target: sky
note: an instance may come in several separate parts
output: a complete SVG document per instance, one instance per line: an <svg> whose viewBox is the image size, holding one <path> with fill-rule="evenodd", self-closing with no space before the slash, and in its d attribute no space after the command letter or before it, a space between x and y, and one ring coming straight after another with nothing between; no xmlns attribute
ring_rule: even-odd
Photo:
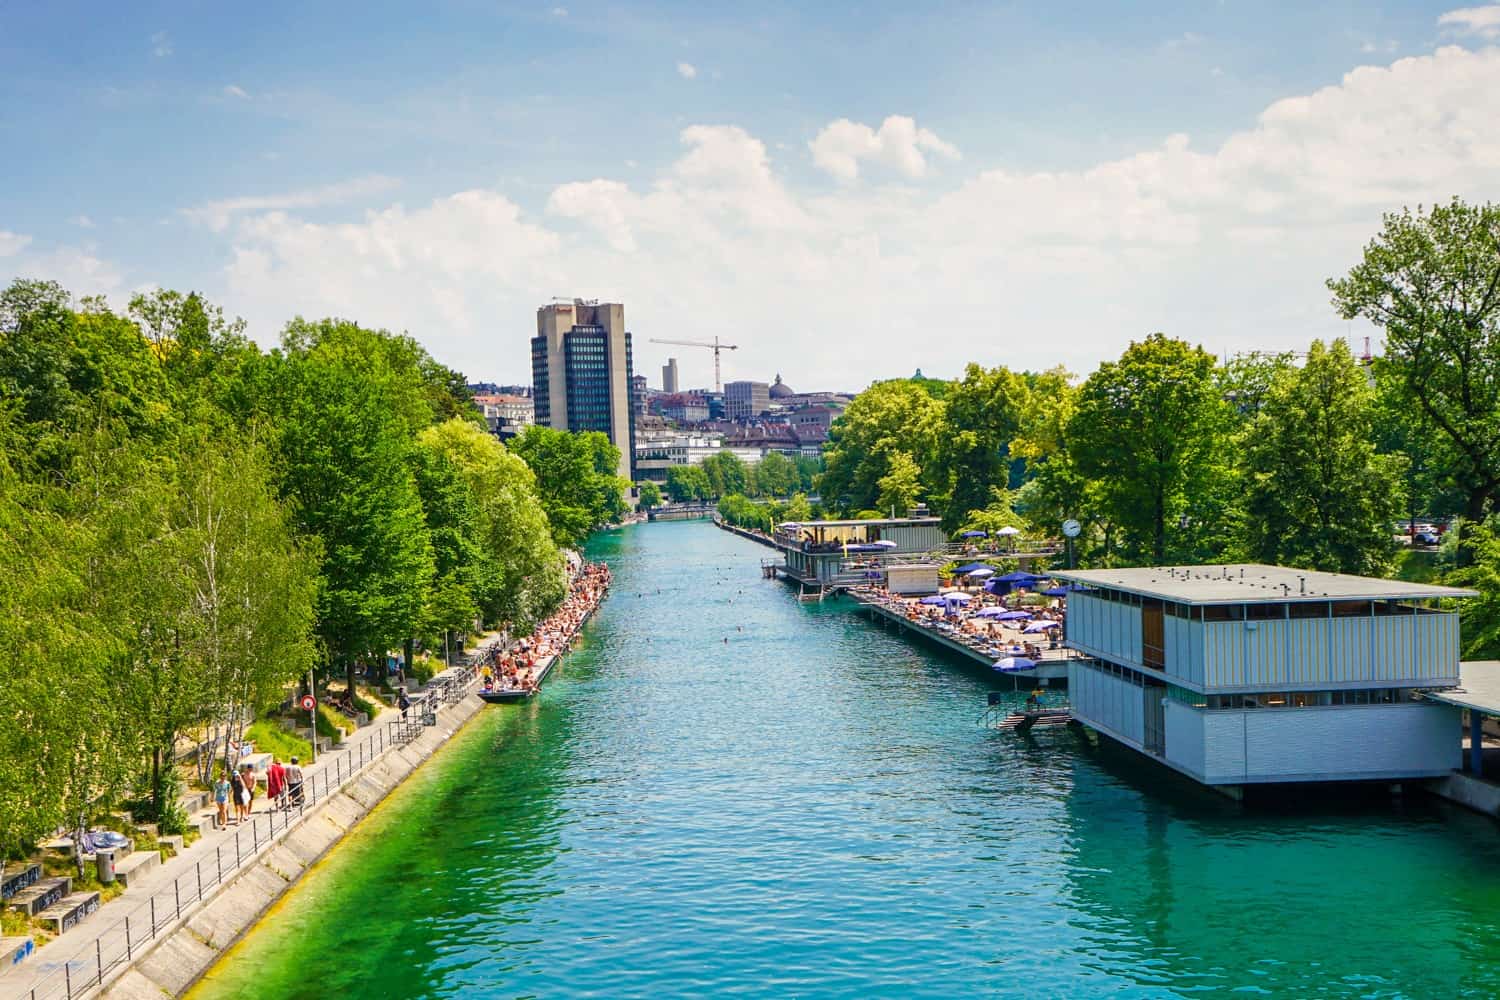
<svg viewBox="0 0 1500 1000"><path fill-rule="evenodd" d="M961 374L965 363L1087 372L1158 329L1215 352L1302 349L1314 338L1349 337L1360 350L1369 327L1337 317L1323 282L1351 267L1388 212L1454 198L1495 199L1500 168L1500 5L1268 2L709 3L437 0L422 3L0 3L0 281L40 276L123 307L133 290L198 289L272 346L288 318L338 316L413 335L437 358L478 380L527 382L536 308L559 296L624 302L638 369L657 386L665 357L677 356L686 386L712 382L710 351L650 344L650 337L732 342L724 378L784 379L797 390L858 389L881 377Z"/></svg>

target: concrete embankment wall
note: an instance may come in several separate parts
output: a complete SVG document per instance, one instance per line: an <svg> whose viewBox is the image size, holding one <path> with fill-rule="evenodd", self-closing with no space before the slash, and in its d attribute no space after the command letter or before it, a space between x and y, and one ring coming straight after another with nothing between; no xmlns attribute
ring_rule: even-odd
<svg viewBox="0 0 1500 1000"><path fill-rule="evenodd" d="M117 1000L159 1000L163 995L180 996L312 866L346 835L397 786L485 706L478 698L470 695L438 712L438 722L405 746L391 749L365 767L343 790L321 802L250 865L144 951L107 988L103 996Z"/></svg>

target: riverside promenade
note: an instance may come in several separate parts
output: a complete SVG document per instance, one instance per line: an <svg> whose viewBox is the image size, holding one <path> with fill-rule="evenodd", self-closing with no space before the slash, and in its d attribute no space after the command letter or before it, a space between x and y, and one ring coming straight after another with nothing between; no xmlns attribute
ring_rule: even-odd
<svg viewBox="0 0 1500 1000"><path fill-rule="evenodd" d="M265 808L261 797L249 823L206 834L60 938L0 974L0 1000L65 1000L101 994L123 997L177 995L187 988L218 954L238 937L279 894L484 704L469 696L478 682L478 668L472 663L442 671L419 692L405 722L396 709L387 709L344 744L318 755L316 763L303 767L306 794L302 808L286 811ZM249 880L260 884L245 892L240 886Z"/></svg>

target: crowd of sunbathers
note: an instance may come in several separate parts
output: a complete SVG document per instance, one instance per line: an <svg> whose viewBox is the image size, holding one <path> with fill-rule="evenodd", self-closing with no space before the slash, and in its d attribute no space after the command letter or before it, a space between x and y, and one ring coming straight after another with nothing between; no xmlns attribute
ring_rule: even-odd
<svg viewBox="0 0 1500 1000"><path fill-rule="evenodd" d="M483 691L516 690L534 692L539 685L541 673L549 659L563 652L585 620L602 598L610 582L609 568L601 563L586 564L573 578L569 594L557 611L534 629L532 635L515 642L508 651L495 653L491 662L483 667Z"/></svg>

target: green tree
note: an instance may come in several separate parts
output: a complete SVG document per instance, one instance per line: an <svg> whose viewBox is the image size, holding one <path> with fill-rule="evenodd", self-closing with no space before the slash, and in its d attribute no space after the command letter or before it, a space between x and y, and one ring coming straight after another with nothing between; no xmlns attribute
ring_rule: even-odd
<svg viewBox="0 0 1500 1000"><path fill-rule="evenodd" d="M800 488L801 484L796 463L785 455L778 452L768 452L753 469L756 491L759 495L781 497L788 496Z"/></svg>
<svg viewBox="0 0 1500 1000"><path fill-rule="evenodd" d="M649 509L659 506L662 502L662 492L656 483L651 481L642 481L636 484L640 506L645 509Z"/></svg>
<svg viewBox="0 0 1500 1000"><path fill-rule="evenodd" d="M668 496L676 503L710 499L711 489L708 477L701 466L673 466L667 471L666 488Z"/></svg>
<svg viewBox="0 0 1500 1000"><path fill-rule="evenodd" d="M486 432L466 419L455 418L422 431L418 444L443 456L466 477L476 509L481 553L473 588L483 616L492 623L509 622L517 633L524 634L554 610L566 596L567 584L564 558L553 541L549 520L538 493L536 477L527 464Z"/></svg>
<svg viewBox="0 0 1500 1000"><path fill-rule="evenodd" d="M1377 454L1371 436L1375 397L1344 340L1327 345L1315 340L1302 368L1285 367L1274 379L1258 415L1245 433L1241 448L1247 468L1247 548L1257 561L1379 577L1389 572L1393 550L1391 523L1400 510L1402 458Z"/></svg>
<svg viewBox="0 0 1500 1000"><path fill-rule="evenodd" d="M357 336L362 331L331 327L302 347L305 328L293 326L287 339L292 350L283 367L277 421L281 491L291 500L300 530L320 540L322 586L318 598L318 633L330 665L343 670L352 691L359 659L378 657L413 634L420 626L435 568L421 500L409 462L413 428L427 415L425 400L387 364L378 338Z"/></svg>
<svg viewBox="0 0 1500 1000"><path fill-rule="evenodd" d="M625 510L624 493L629 484L616 475L620 454L604 434L597 432L574 433L540 426L531 426L509 443L511 450L522 458L535 474L537 488L557 546L577 548L597 525L621 519Z"/></svg>
<svg viewBox="0 0 1500 1000"><path fill-rule="evenodd" d="M888 471L878 482L877 504L880 509L891 512L893 516L906 516L922 494L921 468L908 452L896 451L890 455L887 465Z"/></svg>
<svg viewBox="0 0 1500 1000"><path fill-rule="evenodd" d="M1010 445L1021 429L1023 415L1030 405L1031 394L1024 378L1002 367L987 370L972 362L966 369L964 378L955 384L946 397L944 433L939 438L937 460L943 485L943 496L935 498L944 511L944 527L951 531L972 511L986 507L993 487L1010 488L1013 462Z"/></svg>
<svg viewBox="0 0 1500 1000"><path fill-rule="evenodd" d="M832 427L824 455L826 467L817 484L823 504L845 511L869 508L877 504L880 480L890 472L895 454L934 456L944 427L944 404L931 395L929 388L904 379L876 384L859 395ZM923 469L929 475L922 483L924 493L933 494L938 469Z"/></svg>
<svg viewBox="0 0 1500 1000"><path fill-rule="evenodd" d="M1346 320L1361 315L1384 332L1386 362L1406 402L1418 410L1448 445L1452 462L1444 471L1445 478L1463 494L1465 520L1473 525L1485 521L1500 488L1500 205L1468 205L1456 198L1449 204L1385 215L1382 231L1366 247L1361 261L1343 278L1328 281L1335 306Z"/></svg>
<svg viewBox="0 0 1500 1000"><path fill-rule="evenodd" d="M1163 564L1187 547L1182 541L1181 518L1191 518L1190 498L1223 480L1222 455L1228 410L1215 384L1213 359L1207 352L1158 333L1140 342L1133 342L1118 361L1104 363L1083 385L1067 434L1077 468L1084 476L1097 481L1099 505L1104 516L1122 532L1128 559Z"/></svg>

